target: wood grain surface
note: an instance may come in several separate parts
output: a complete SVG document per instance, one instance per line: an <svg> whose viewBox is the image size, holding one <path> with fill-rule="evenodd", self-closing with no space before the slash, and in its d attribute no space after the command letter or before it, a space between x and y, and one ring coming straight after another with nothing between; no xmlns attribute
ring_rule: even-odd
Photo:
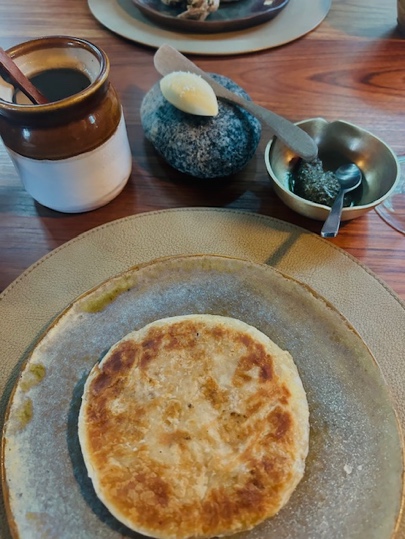
<svg viewBox="0 0 405 539"><path fill-rule="evenodd" d="M145 140L140 122L140 106L143 96L160 77L153 67L153 49L125 40L112 33L95 20L89 11L86 0L35 0L3 0L0 4L0 46L5 49L31 38L55 34L73 35L91 40L106 51L111 63L111 79L123 103L133 157L133 173L125 189L117 198L103 208L83 214L63 214L45 208L35 202L24 190L3 145L0 142L0 290L4 289L28 267L50 251L81 233L101 224L129 215L158 209L205 206L243 209L288 221L318 234L323 223L301 217L290 210L279 200L272 190L263 159L263 151L271 135L264 130L261 143L255 157L244 170L229 180L204 184L174 171L159 158L151 145ZM355 123L371 131L389 144L398 155L405 155L405 43L396 26L396 2L376 0L334 0L328 16L317 29L300 39L283 46L260 52L230 57L194 55L191 59L205 70L226 75L246 89L254 101L294 121L320 116L328 120L341 119ZM388 226L375 212L371 211L363 217L344 224L337 238L330 240L366 265L383 280L401 297L405 300L405 236Z"/></svg>

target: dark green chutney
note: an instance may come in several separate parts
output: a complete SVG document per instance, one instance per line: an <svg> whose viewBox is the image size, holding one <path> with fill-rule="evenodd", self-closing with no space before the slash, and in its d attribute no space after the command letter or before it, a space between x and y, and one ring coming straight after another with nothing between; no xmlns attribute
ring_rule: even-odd
<svg viewBox="0 0 405 539"><path fill-rule="evenodd" d="M321 159L317 158L309 163L301 160L296 169L291 173L289 173L289 187L292 192L301 197L307 200L331 207L336 198L340 189L339 183L334 173L330 171L325 171ZM349 206L353 205L353 198L349 192L344 199L344 206Z"/></svg>

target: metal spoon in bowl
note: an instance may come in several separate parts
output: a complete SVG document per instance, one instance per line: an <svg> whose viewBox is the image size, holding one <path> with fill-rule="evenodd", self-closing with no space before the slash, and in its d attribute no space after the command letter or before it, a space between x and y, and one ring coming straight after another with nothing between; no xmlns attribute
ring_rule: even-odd
<svg viewBox="0 0 405 539"><path fill-rule="evenodd" d="M202 77L205 81L209 83L216 95L218 97L242 107L255 116L264 123L268 125L274 134L289 148L299 156L308 161L312 160L317 156L318 150L316 143L307 133L295 124L271 111L243 98L228 90L199 68L178 51L167 44L163 44L156 52L154 58L154 63L155 67L160 74L164 76L176 71L184 71L194 73Z"/></svg>
<svg viewBox="0 0 405 539"><path fill-rule="evenodd" d="M341 165L336 171L335 175L340 185L340 190L333 204L330 212L321 230L321 236L325 238L330 237L336 237L339 229L341 216L343 205L344 195L359 186L362 180L362 171L354 164Z"/></svg>

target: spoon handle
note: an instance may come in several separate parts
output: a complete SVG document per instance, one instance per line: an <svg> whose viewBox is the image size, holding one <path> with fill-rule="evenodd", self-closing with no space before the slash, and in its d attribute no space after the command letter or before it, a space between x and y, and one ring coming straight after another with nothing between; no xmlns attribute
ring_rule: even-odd
<svg viewBox="0 0 405 539"><path fill-rule="evenodd" d="M0 47L0 71L4 71L7 76L11 79L12 84L27 96L33 103L40 104L45 104L49 102L42 94L21 71L8 54Z"/></svg>
<svg viewBox="0 0 405 539"><path fill-rule="evenodd" d="M154 63L155 67L160 74L164 76L175 71L186 71L191 72L200 76L211 86L218 97L238 105L250 112L267 125L280 140L295 153L304 159L309 161L317 157L318 149L313 139L303 130L293 123L269 110L239 96L225 88L178 51L169 45L164 43L156 52L154 56Z"/></svg>
<svg viewBox="0 0 405 539"><path fill-rule="evenodd" d="M330 212L322 228L321 232L321 236L325 238L336 237L339 229L343 204L344 197L346 190L341 188L333 204Z"/></svg>

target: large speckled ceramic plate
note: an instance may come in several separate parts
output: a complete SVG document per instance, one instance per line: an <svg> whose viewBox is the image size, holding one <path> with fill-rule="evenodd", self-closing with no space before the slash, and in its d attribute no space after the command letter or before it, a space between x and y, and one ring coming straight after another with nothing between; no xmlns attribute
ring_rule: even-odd
<svg viewBox="0 0 405 539"><path fill-rule="evenodd" d="M141 13L134 4L133 0L87 0L91 12L96 19L108 29L125 38L155 48L167 43L184 53L189 53L209 55L234 55L267 49L288 43L301 37L311 31L319 25L327 15L333 0L290 0L283 10L273 19L258 26L245 29L210 34L192 31L188 32L168 29L156 24Z"/></svg>
<svg viewBox="0 0 405 539"><path fill-rule="evenodd" d="M52 324L34 348L18 380L7 415L3 437L3 477L7 511L13 535L24 539L55 538L61 539L139 537L118 523L96 498L84 466L77 437L77 418L84 381L91 367L110 346L130 331L161 317L191 313L212 313L233 316L257 327L293 355L306 390L310 409L310 448L305 476L286 507L279 514L248 533L237 535L243 539L342 538L387 539L393 537L401 510L403 458L402 439L387 388L376 362L361 338L335 309L308 287L268 266L231 258L203 255L161 259L128 271L107 281L73 302Z"/></svg>

